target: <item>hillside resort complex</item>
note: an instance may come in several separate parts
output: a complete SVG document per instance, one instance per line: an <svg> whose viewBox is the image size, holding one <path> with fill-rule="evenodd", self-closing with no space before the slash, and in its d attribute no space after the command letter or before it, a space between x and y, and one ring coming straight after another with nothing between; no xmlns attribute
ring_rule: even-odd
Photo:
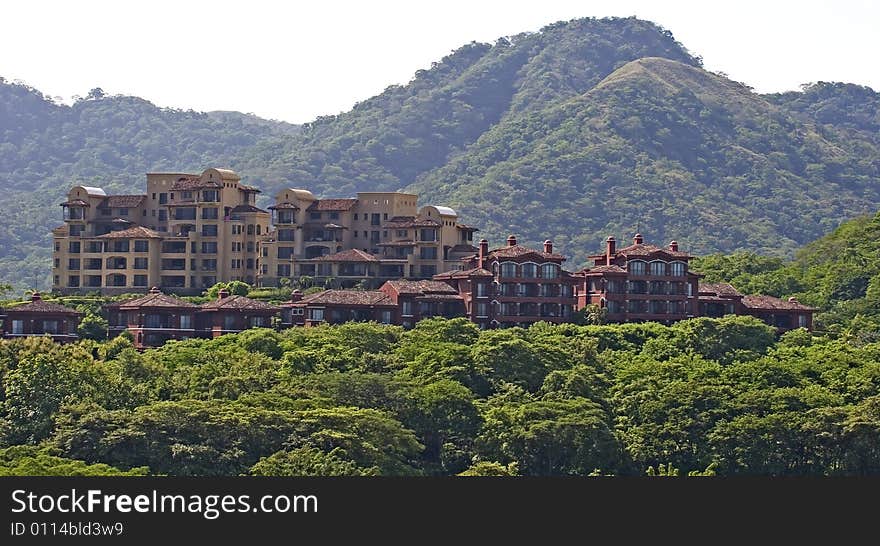
<svg viewBox="0 0 880 546"><path fill-rule="evenodd" d="M257 207L258 189L243 183L232 170L210 168L201 173L148 173L145 195L110 195L96 187L74 186L62 204L64 224L53 230L53 292L62 295L97 293L108 296L143 292L144 296L104 305L111 335L128 329L139 348L158 346L166 340L216 336L253 327L289 327L368 320L410 328L423 317L464 317L484 328L528 325L538 321L571 322L576 311L592 305L605 310L607 322L655 321L666 324L698 316L753 315L782 331L812 327L813 309L790 299L740 294L731 284L699 282L702 276L688 267L692 257L673 241L661 247L649 244L637 233L626 247L608 236L602 252L589 257L590 265L574 273L563 268L566 259L548 239L539 250L521 245L513 234L497 247L473 238L478 229L461 223L455 210L444 206L418 206L418 195L396 192L363 192L352 198L319 199L306 189L281 189L268 211ZM30 302L2 310L4 337L50 335L58 341L75 340L80 313L33 295ZM296 288L289 301L276 305L220 291L217 299L198 305L175 296L198 295L219 282L240 281L260 287L299 286L302 279L330 289L306 295Z"/></svg>

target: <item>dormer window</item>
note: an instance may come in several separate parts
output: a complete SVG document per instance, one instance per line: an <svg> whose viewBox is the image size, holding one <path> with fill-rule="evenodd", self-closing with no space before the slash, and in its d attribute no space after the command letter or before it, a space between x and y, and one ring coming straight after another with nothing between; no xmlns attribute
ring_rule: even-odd
<svg viewBox="0 0 880 546"><path fill-rule="evenodd" d="M646 271L646 262L639 260L634 260L629 262L628 266L628 270L629 274L634 275L645 275Z"/></svg>

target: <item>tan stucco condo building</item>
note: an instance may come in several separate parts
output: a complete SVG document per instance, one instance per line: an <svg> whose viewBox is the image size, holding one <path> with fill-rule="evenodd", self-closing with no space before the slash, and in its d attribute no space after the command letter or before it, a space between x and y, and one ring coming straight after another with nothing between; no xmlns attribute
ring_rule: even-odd
<svg viewBox="0 0 880 546"><path fill-rule="evenodd" d="M331 280L334 286L380 286L385 280L404 278L426 279L438 273L458 268L461 257L475 253L472 241L474 229L458 223L456 212L447 207L417 207L417 195L393 192L361 193L351 199L317 199L309 190L282 189L268 211L256 207L258 189L241 183L240 177L232 170L211 168L201 173L148 173L146 195L108 195L101 187L73 186L62 205L64 224L53 230L53 290L62 293L100 292L107 295L148 291L152 286L176 294L196 294L220 281L240 280L252 285L277 286L283 278L296 279L309 276L316 284Z"/></svg>

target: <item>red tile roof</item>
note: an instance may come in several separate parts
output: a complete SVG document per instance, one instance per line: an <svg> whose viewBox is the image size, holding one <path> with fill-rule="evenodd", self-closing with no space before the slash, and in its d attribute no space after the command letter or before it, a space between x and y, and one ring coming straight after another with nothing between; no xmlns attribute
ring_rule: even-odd
<svg viewBox="0 0 880 546"><path fill-rule="evenodd" d="M188 309L194 309L198 307L197 305L174 297L163 294L156 289L152 289L147 295L120 303L117 308L123 310L132 310L142 308Z"/></svg>
<svg viewBox="0 0 880 546"><path fill-rule="evenodd" d="M248 204L241 204L232 208L230 212L233 213L268 213L268 211L259 208Z"/></svg>
<svg viewBox="0 0 880 546"><path fill-rule="evenodd" d="M130 228L118 231L115 231L96 237L99 238L161 238L161 236L158 232L142 226L136 226Z"/></svg>
<svg viewBox="0 0 880 546"><path fill-rule="evenodd" d="M458 294L457 290L444 282L432 280L407 280L404 279L389 281L385 282L392 287L400 294L418 295L427 294Z"/></svg>
<svg viewBox="0 0 880 546"><path fill-rule="evenodd" d="M727 296L741 296L743 295L731 285L727 283L699 283L699 287L698 291L700 295L704 294L708 295Z"/></svg>
<svg viewBox="0 0 880 546"><path fill-rule="evenodd" d="M586 274L599 273L626 273L626 270L616 265L600 265L583 269L582 273Z"/></svg>
<svg viewBox="0 0 880 546"><path fill-rule="evenodd" d="M424 294L426 295L421 295L414 298L418 301L463 301L463 297L458 294Z"/></svg>
<svg viewBox="0 0 880 546"><path fill-rule="evenodd" d="M379 306L396 307L391 298L384 293L380 291L346 290L325 290L305 297L299 302L292 303L294 307L298 304L317 305L346 305Z"/></svg>
<svg viewBox="0 0 880 546"><path fill-rule="evenodd" d="M492 250L487 254L487 259L517 258L529 255L534 255L546 260L557 261L563 261L566 259L563 255L552 253L547 253L525 247L521 245L514 245L499 248Z"/></svg>
<svg viewBox="0 0 880 546"><path fill-rule="evenodd" d="M60 204L60 206L81 206L90 207L89 203L81 199L74 199Z"/></svg>
<svg viewBox="0 0 880 546"><path fill-rule="evenodd" d="M408 216L397 216L399 217L394 217L387 221L382 227L386 229L397 229L419 227L438 227L442 225L440 222L429 218L423 218Z"/></svg>
<svg viewBox="0 0 880 546"><path fill-rule="evenodd" d="M626 257L633 256L649 256L656 253L664 253L672 257L685 258L692 258L687 252L675 251L670 250L667 248L661 248L651 244L641 243L639 244L634 244L617 250L615 254L617 256L621 255Z"/></svg>
<svg viewBox="0 0 880 546"><path fill-rule="evenodd" d="M268 209L279 209L277 210L286 209L299 210L299 207L291 203L287 202L282 202L284 203L279 203L275 205L268 207Z"/></svg>
<svg viewBox="0 0 880 546"><path fill-rule="evenodd" d="M492 272L482 268L474 268L466 270L452 271L446 272L434 275L433 279L446 279L474 277L493 277Z"/></svg>
<svg viewBox="0 0 880 546"><path fill-rule="evenodd" d="M219 183L209 180L203 181L199 176L194 176L190 177L181 177L172 184L171 190L180 191L188 191L203 188L209 188L218 189L223 187Z"/></svg>
<svg viewBox="0 0 880 546"><path fill-rule="evenodd" d="M218 298L214 300L201 304L200 309L208 311L231 310L276 312L280 310L280 307L239 295L231 295L223 298Z"/></svg>
<svg viewBox="0 0 880 546"><path fill-rule="evenodd" d="M761 295L749 295L743 297L742 302L748 309L775 310L789 310L814 311L814 308L803 305L796 301L791 301L793 298L785 300L771 296Z"/></svg>
<svg viewBox="0 0 880 546"><path fill-rule="evenodd" d="M148 196L144 195L110 195L99 204L99 208L135 208L141 206Z"/></svg>
<svg viewBox="0 0 880 546"><path fill-rule="evenodd" d="M13 317L17 314L37 314L58 315L75 316L82 315L82 313L74 309L57 304L43 301L39 293L34 293L30 302L8 308L4 311L7 317Z"/></svg>
<svg viewBox="0 0 880 546"><path fill-rule="evenodd" d="M339 262L378 262L379 260L374 256L359 249L351 249L340 252L302 261Z"/></svg>
<svg viewBox="0 0 880 546"><path fill-rule="evenodd" d="M351 198L345 198L343 199L323 199L314 201L307 209L309 211L345 211L349 210L355 206L357 202L357 199Z"/></svg>

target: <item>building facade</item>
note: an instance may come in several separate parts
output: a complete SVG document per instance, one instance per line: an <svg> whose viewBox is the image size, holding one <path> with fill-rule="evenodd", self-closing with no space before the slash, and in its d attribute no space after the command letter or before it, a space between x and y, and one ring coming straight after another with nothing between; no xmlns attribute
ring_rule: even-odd
<svg viewBox="0 0 880 546"><path fill-rule="evenodd" d="M635 234L632 245L617 249L615 237L607 237L605 253L588 256L593 265L578 272L578 309L593 304L607 310L607 320L611 322L654 321L666 324L696 316L699 312L697 301L700 275L689 270L689 262L693 257L679 250L678 243L673 240L666 249L644 243L643 236Z"/></svg>
<svg viewBox="0 0 880 546"><path fill-rule="evenodd" d="M421 319L433 317L454 318L466 315L464 300L463 296L454 288L445 282L433 280L404 280L387 281L379 290L387 295L396 307L400 325L410 328Z"/></svg>
<svg viewBox="0 0 880 546"><path fill-rule="evenodd" d="M240 280L253 284L258 273L259 244L269 231L270 213L255 206L258 189L241 183L238 175L231 170L211 168L200 174L178 173L147 173L147 194L137 195L108 195L100 187L74 186L62 204L64 224L53 230L53 291L64 294L94 292L108 295L144 291L153 286L180 294L196 294L220 281Z"/></svg>
<svg viewBox="0 0 880 546"><path fill-rule="evenodd" d="M796 298L789 298L785 300L771 296L761 295L743 295L731 285L726 283L700 283L699 292L700 316L717 317L733 314L738 315L751 315L776 328L779 333L802 327L812 331L812 319L815 309L799 303Z"/></svg>
<svg viewBox="0 0 880 546"><path fill-rule="evenodd" d="M0 311L0 319L2 319L3 338L12 339L23 337L49 335L56 342L69 342L78 340L77 328L83 314L73 309L54 303L43 301L40 292L34 292L31 296L29 302Z"/></svg>
<svg viewBox="0 0 880 546"><path fill-rule="evenodd" d="M250 328L269 328L274 327L273 320L281 311L281 307L269 304L239 295L231 295L225 288L218 291L217 299L201 304L197 316L197 325L202 333L209 337L215 338L228 333L237 333Z"/></svg>

